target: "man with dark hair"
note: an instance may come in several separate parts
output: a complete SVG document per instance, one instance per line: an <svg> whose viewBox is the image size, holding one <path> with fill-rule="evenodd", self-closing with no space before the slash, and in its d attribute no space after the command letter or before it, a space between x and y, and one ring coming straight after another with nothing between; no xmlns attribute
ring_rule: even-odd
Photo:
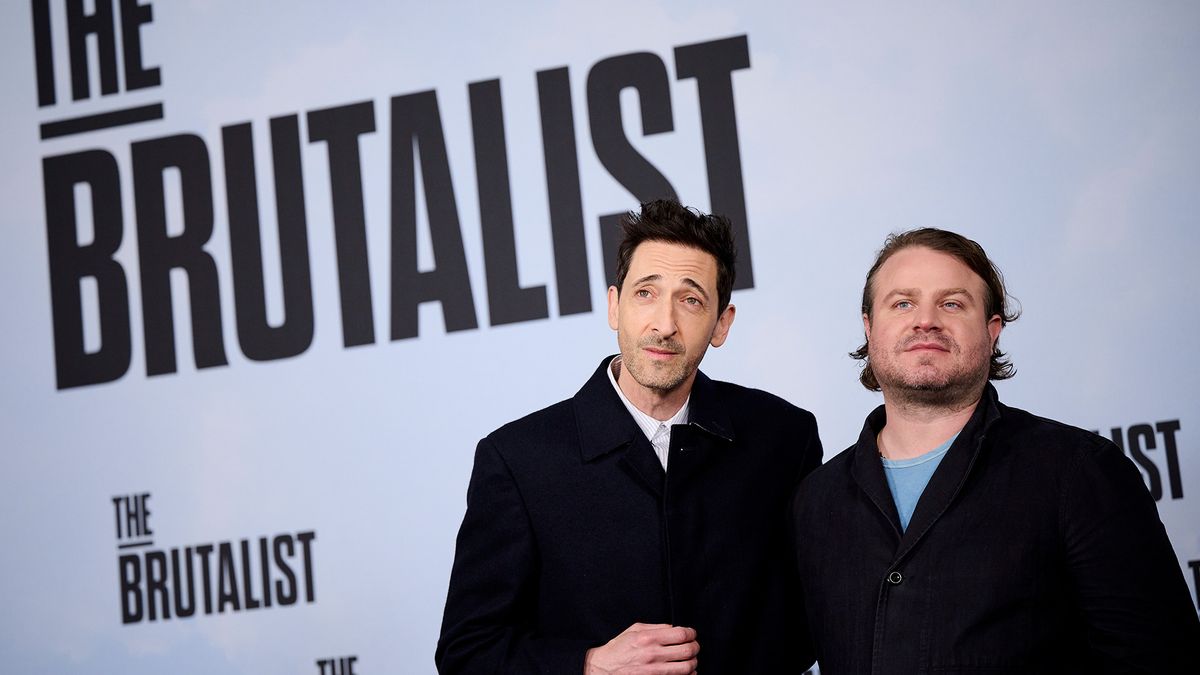
<svg viewBox="0 0 1200 675"><path fill-rule="evenodd" d="M733 321L734 242L728 220L695 212L674 201L656 201L625 217L615 285L608 290L608 325L617 332L620 355L606 358L576 396L502 427L478 443L435 661L442 673L692 673L700 663L704 673L766 673L802 671L812 661L799 610L796 573L787 524L788 503L800 479L819 464L822 452L813 415L769 394L710 379L697 370L708 346L721 347Z"/></svg>
<svg viewBox="0 0 1200 675"><path fill-rule="evenodd" d="M997 345L1002 328L1018 314L1010 310L1002 276L978 243L951 232L926 228L889 237L866 278L861 309L866 343L851 355L865 361L861 382L869 389L882 391L884 403L868 417L857 443L811 474L800 487L794 505L798 566L808 621L822 675L989 672L1022 673L1196 673L1200 626L1175 555L1139 472L1115 445L1100 436L1003 405L989 380L1011 378L1015 369Z"/></svg>

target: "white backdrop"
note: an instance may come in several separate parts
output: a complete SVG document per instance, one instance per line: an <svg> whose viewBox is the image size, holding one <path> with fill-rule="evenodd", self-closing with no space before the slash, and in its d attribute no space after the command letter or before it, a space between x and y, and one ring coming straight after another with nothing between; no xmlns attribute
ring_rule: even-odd
<svg viewBox="0 0 1200 675"><path fill-rule="evenodd" d="M860 343L859 295L866 270L887 232L925 225L954 229L979 240L1002 269L1025 314L1001 337L1020 374L998 387L1005 402L1126 440L1134 428L1147 481L1161 481L1159 508L1194 594L1192 561L1200 560L1200 395L1196 389L1200 234L1200 7L1191 3L1055 3L856 5L679 2L505 3L148 2L153 20L123 25L115 3L118 92L100 96L102 41L88 38L90 95L72 100L66 3L33 1L0 8L2 257L0 484L8 503L0 512L0 661L10 673L315 673L322 659L354 656L354 673L429 673L475 441L500 424L572 394L616 344L602 313L605 287L598 218L636 206L636 199L601 163L590 132L587 79L597 61L646 51L664 62L674 128L644 136L635 91L621 93L625 135L689 205L711 209L697 80L677 77L675 47L746 36L750 66L731 71L755 288L735 292L738 315L728 343L704 360L708 375L770 390L817 414L828 457L851 443L878 396L860 388L849 352ZM43 159L87 150L111 154L120 179L123 237L114 257L129 285L129 370L110 383L58 388ZM211 168L214 231L203 247L215 265L226 366L197 368L186 273L171 271L177 372L148 376L132 144L179 134L202 138ZM439 302L420 305L418 338L390 340L392 97L435 90L478 329L447 332ZM269 322L284 321L269 120L297 114L315 331L310 346L294 358L252 362L239 347L221 128L252 123ZM311 531L313 602L123 623L119 555L249 540ZM520 283L546 287L550 317L491 327L468 85L500 79ZM364 102L374 111L374 131L358 135L374 342L344 347L327 144L310 141L309 111ZM568 67L593 312L559 316L536 73ZM42 140L43 123L162 102L163 119ZM120 550L113 497L148 493L153 546ZM47 5L55 103L39 106L32 8ZM103 343L94 280L82 281L83 346L94 353ZM165 172L167 233L186 230L178 171ZM131 88L124 51L137 31L142 69L159 68L159 85ZM419 269L435 267L424 197L417 198ZM79 245L94 237L88 189L76 188Z"/></svg>

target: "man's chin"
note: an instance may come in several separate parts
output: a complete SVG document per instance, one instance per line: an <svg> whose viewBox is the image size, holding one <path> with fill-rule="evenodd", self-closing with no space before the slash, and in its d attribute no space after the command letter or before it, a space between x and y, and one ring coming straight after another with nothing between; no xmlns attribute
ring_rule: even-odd
<svg viewBox="0 0 1200 675"><path fill-rule="evenodd" d="M885 398L889 393L895 400L923 406L952 408L977 399L979 392L986 382L968 381L943 377L906 380L894 383L884 383Z"/></svg>
<svg viewBox="0 0 1200 675"><path fill-rule="evenodd" d="M669 394L677 389L687 379L676 373L661 372L652 366L648 368L638 367L629 371L635 381L642 387L661 395Z"/></svg>
<svg viewBox="0 0 1200 675"><path fill-rule="evenodd" d="M905 384L903 388L911 391L937 393L948 389L952 387L952 383L945 380L938 380L934 381L919 381Z"/></svg>

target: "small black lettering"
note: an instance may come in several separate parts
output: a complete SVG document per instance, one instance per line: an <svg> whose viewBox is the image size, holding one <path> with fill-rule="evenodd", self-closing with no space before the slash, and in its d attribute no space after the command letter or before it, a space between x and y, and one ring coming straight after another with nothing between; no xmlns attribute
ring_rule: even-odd
<svg viewBox="0 0 1200 675"><path fill-rule="evenodd" d="M141 587L141 558L136 554L127 554L119 557L118 561L122 611L122 623L126 624L140 622L143 617L143 607Z"/></svg>

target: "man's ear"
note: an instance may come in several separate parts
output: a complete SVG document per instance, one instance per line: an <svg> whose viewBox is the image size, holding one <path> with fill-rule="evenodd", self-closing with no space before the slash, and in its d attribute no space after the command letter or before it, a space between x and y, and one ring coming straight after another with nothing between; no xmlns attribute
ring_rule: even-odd
<svg viewBox="0 0 1200 675"><path fill-rule="evenodd" d="M1000 315L993 315L988 321L987 327L991 340L991 346L994 351L998 338L1003 328L1003 322Z"/></svg>
<svg viewBox="0 0 1200 675"><path fill-rule="evenodd" d="M726 340L730 329L734 321L736 310L735 306L731 304L727 306L718 319L709 343L714 347L720 347Z"/></svg>
<svg viewBox="0 0 1200 675"><path fill-rule="evenodd" d="M870 318L865 312L862 316L864 335L865 338L869 339L870 329Z"/></svg>
<svg viewBox="0 0 1200 675"><path fill-rule="evenodd" d="M616 286L609 286L607 295L608 315L608 322L611 329L618 330L618 310L619 294Z"/></svg>

